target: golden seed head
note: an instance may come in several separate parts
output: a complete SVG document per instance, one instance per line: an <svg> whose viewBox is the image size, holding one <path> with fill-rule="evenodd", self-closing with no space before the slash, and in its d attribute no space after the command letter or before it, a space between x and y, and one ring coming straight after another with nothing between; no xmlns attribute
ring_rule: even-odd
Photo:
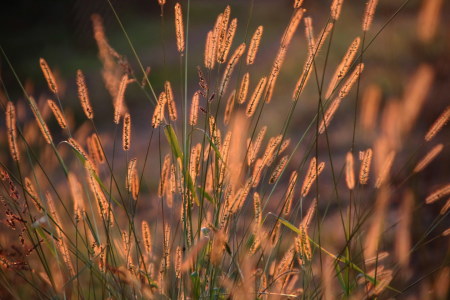
<svg viewBox="0 0 450 300"><path fill-rule="evenodd" d="M247 65L250 65L254 63L257 52L258 51L263 32L263 26L259 26L256 30L252 37L249 47L246 61Z"/></svg>
<svg viewBox="0 0 450 300"><path fill-rule="evenodd" d="M276 182L281 175L281 174L284 170L288 162L288 156L284 156L280 161L273 171L269 180L269 183L272 184Z"/></svg>
<svg viewBox="0 0 450 300"><path fill-rule="evenodd" d="M81 70L77 70L77 82L78 96L84 112L87 118L89 119L93 119L94 115L92 107L89 99L87 87L84 75Z"/></svg>
<svg viewBox="0 0 450 300"><path fill-rule="evenodd" d="M67 128L67 123L65 119L64 115L58 106L53 100L49 99L48 98L47 103L56 119L60 127L63 129Z"/></svg>
<svg viewBox="0 0 450 300"><path fill-rule="evenodd" d="M166 81L164 85L165 91L167 98L167 104L169 116L169 118L173 121L177 120L177 113L176 104L174 100L174 96L173 91L171 85L169 81Z"/></svg>
<svg viewBox="0 0 450 300"><path fill-rule="evenodd" d="M243 104L245 102L247 95L249 87L249 81L250 77L249 72L246 72L243 77L241 83L238 96L238 102L239 104Z"/></svg>
<svg viewBox="0 0 450 300"><path fill-rule="evenodd" d="M346 156L346 181L348 189L353 190L355 186L354 169L354 163L353 154L350 152L348 152Z"/></svg>
<svg viewBox="0 0 450 300"><path fill-rule="evenodd" d="M131 117L129 113L126 113L123 119L123 136L122 141L123 149L124 151L128 151L130 149L131 141Z"/></svg>
<svg viewBox="0 0 450 300"><path fill-rule="evenodd" d="M29 97L29 102L39 128L47 143L50 144L54 141L53 140L49 130L43 118L35 101L33 97Z"/></svg>
<svg viewBox="0 0 450 300"><path fill-rule="evenodd" d="M16 116L15 107L13 103L9 101L7 104L6 111L6 120L7 134L9 147L11 156L14 160L18 162L20 159L20 155L18 146L17 141L16 118Z"/></svg>
<svg viewBox="0 0 450 300"><path fill-rule="evenodd" d="M218 50L218 54L217 59L219 63L224 63L226 60L233 41L237 27L237 20L235 17L231 22L226 33L226 35L223 41Z"/></svg>
<svg viewBox="0 0 450 300"><path fill-rule="evenodd" d="M94 153L96 162L100 163L104 163L106 160L104 152L101 145L100 140L97 134L95 132L91 137L91 145L93 152Z"/></svg>
<svg viewBox="0 0 450 300"><path fill-rule="evenodd" d="M119 124L120 119L122 115L123 105L124 100L125 92L128 82L128 75L126 74L122 76L119 86L116 99L115 98L114 109L114 122L115 124Z"/></svg>
<svg viewBox="0 0 450 300"><path fill-rule="evenodd" d="M157 103L155 107L154 113L152 119L152 127L155 128L159 127L162 122L163 122L164 118L164 109L167 102L167 97L165 92L161 92L158 99Z"/></svg>
<svg viewBox="0 0 450 300"><path fill-rule="evenodd" d="M196 125L198 120L198 116L199 106L200 96L201 92L200 91L196 91L193 96L192 98L190 111L190 115L189 124L192 126Z"/></svg>
<svg viewBox="0 0 450 300"><path fill-rule="evenodd" d="M294 196L294 191L297 181L298 177L298 173L294 170L291 174L289 181L288 188L286 192L284 208L283 209L283 213L286 217L290 214L293 200Z"/></svg>
<svg viewBox="0 0 450 300"><path fill-rule="evenodd" d="M376 7L378 2L378 0L369 0L366 4L365 12L363 20L362 27L363 31L367 31L369 30L372 23L375 12Z"/></svg>
<svg viewBox="0 0 450 300"><path fill-rule="evenodd" d="M41 58L40 59L40 66L44 76L47 82L49 89L55 94L59 93L58 92L58 87L54 76L53 73L47 63L45 59Z"/></svg>
<svg viewBox="0 0 450 300"><path fill-rule="evenodd" d="M240 58L243 54L245 50L246 46L243 42L235 51L230 59L224 72L222 78L221 84L220 84L218 96L221 98L225 92L232 74L232 73Z"/></svg>
<svg viewBox="0 0 450 300"><path fill-rule="evenodd" d="M176 3L175 6L175 24L176 36L177 48L179 53L183 53L185 48L184 31L183 18L182 9L180 3Z"/></svg>
<svg viewBox="0 0 450 300"><path fill-rule="evenodd" d="M233 90L227 100L227 102L224 114L224 124L227 125L229 124L234 108L236 95L236 90Z"/></svg>
<svg viewBox="0 0 450 300"><path fill-rule="evenodd" d="M436 201L449 194L450 194L450 184L448 184L438 189L428 196L425 201L428 204L432 203Z"/></svg>
<svg viewBox="0 0 450 300"><path fill-rule="evenodd" d="M300 8L304 0L295 0L293 6L296 10L297 9Z"/></svg>
<svg viewBox="0 0 450 300"><path fill-rule="evenodd" d="M359 181L361 185L367 184L368 181L371 164L372 158L372 150L373 149L369 148L367 150L363 152L362 158L359 175Z"/></svg>
<svg viewBox="0 0 450 300"><path fill-rule="evenodd" d="M144 246L144 248L147 254L151 254L152 252L152 242L150 230L148 223L146 221L142 221L141 227L142 235Z"/></svg>
<svg viewBox="0 0 450 300"><path fill-rule="evenodd" d="M421 171L432 162L437 155L439 155L442 150L443 150L444 146L443 144L438 144L430 150L427 154L422 160L418 162L413 171L413 172L417 173Z"/></svg>
<svg viewBox="0 0 450 300"><path fill-rule="evenodd" d="M267 77L262 77L264 78L261 78L250 99L247 106L246 111L246 115L247 117L251 117L253 115L257 108L260 99L263 93L267 81Z"/></svg>
<svg viewBox="0 0 450 300"><path fill-rule="evenodd" d="M342 5L344 1L345 0L333 0L331 7L331 16L333 20L338 20L341 12Z"/></svg>
<svg viewBox="0 0 450 300"><path fill-rule="evenodd" d="M308 194L312 185L316 179L321 173L325 166L325 162L321 162L318 166L317 163L316 157L313 157L310 162L310 164L305 178L302 186L301 195L302 197L306 197Z"/></svg>
<svg viewBox="0 0 450 300"><path fill-rule="evenodd" d="M450 106L448 106L444 111L436 120L429 129L425 136L425 141L429 141L435 137L436 135L448 121L450 118Z"/></svg>

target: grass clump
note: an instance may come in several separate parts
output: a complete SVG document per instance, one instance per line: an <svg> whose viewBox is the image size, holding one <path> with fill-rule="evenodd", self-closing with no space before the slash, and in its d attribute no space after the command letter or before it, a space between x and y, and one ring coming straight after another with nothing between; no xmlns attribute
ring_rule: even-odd
<svg viewBox="0 0 450 300"><path fill-rule="evenodd" d="M1 193L0 284L2 297L52 299L238 299L349 298L353 299L402 297L433 286L432 297L444 300L448 291L448 212L450 188L445 178L434 178L431 187L423 174L448 152L445 142L438 142L450 115L448 108L419 135L414 131L427 104L426 98L436 76L433 67L423 64L418 67L400 100L382 101L381 86L368 83L364 75L372 68L366 52L376 45L378 37L409 1L404 2L382 26L373 24L378 1L369 0L361 14L359 36L354 37L333 71L332 55L345 1L333 0L324 22L316 22L303 1L294 1L292 10L273 52L264 41L267 25L241 24L227 5L206 34L204 52L198 62L190 52L190 14L196 2L170 3L160 0L162 48L169 53L168 44L173 44L179 58L179 74L163 80L161 86L152 84L152 73L162 71L145 68L114 6L108 2L133 54L129 58L117 52L107 40L101 17L92 16L94 37L98 46L104 84L111 98L113 110L110 120L98 119L95 109L97 100L89 96L90 85L81 69L76 71L76 83L82 120L76 118L65 100L51 66L42 58L38 60L49 89L37 103L25 87L2 47L3 58L22 89L24 96L15 102L2 82L6 128L2 137L10 152L1 155ZM127 100L128 89L139 89L151 113L143 123ZM297 75L289 74L288 91L277 87L285 78L286 61L293 61L296 40L301 40L303 60L298 62ZM424 256L433 255L434 244L443 247L436 263L423 272ZM421 22L435 31L437 26L425 18L437 17L421 10ZM427 44L435 33L420 29L419 40ZM273 107L288 110L282 116L273 113ZM436 213L429 206L439 203L440 211ZM257 4L250 0L250 17ZM307 114L299 112L298 107L310 110ZM322 23L318 34L313 27ZM192 67L196 76L188 76ZM55 120L59 127L48 125ZM169 23L174 34L168 34ZM408 140L419 141L411 146Z"/></svg>

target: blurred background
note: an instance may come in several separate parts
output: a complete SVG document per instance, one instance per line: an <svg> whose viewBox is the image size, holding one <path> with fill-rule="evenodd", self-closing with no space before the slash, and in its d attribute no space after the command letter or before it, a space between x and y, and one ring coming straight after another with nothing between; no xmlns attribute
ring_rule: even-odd
<svg viewBox="0 0 450 300"><path fill-rule="evenodd" d="M18 0L8 2L0 12L0 44L10 59L20 78L35 97L48 93L38 62L40 56L46 59L64 87L62 96L63 102L74 108L76 117L81 114L81 108L77 106L75 79L76 70L81 68L86 75L93 104L102 120L108 120L113 108L101 77L101 63L98 57L98 49L93 36L91 14L98 14L103 18L106 35L112 47L126 58L138 76L142 76L134 56L107 0L48 1ZM450 4L444 0L432 0L437 4L428 9L428 14L436 15L431 36L420 34L420 14L427 1L410 0L379 35L365 54L366 69L362 85L371 82L381 87L383 99L400 98L409 77L422 62L432 66L435 72L433 86L428 97L434 104L425 111L422 119L424 127L448 102L446 91L450 83ZM248 37L258 25L265 25L264 35L256 64L252 67L255 72L268 73L278 48L278 40L292 13L292 0L223 1L215 0L193 0L191 5L189 58L190 96L197 87L195 66L202 65L206 34L213 26L216 17L228 3L232 6L232 17L238 17L238 29L233 48ZM160 17L160 8L156 0L135 0L127 1L111 0L144 66L152 67L151 81L157 93L162 90L163 81L169 79L174 87L180 87L179 58L176 50L173 20L173 6L176 1L168 1L164 8L164 21ZM365 1L345 1L340 19L336 25L327 75L329 77L354 37L360 34L360 26ZM291 45L277 85L275 98L288 98L301 71L306 53L306 42L302 26ZM368 35L368 41L378 32L403 4L404 0L380 0L375 17L374 25ZM303 2L308 15L312 16L316 34L320 32L329 15L330 0L307 1ZM127 92L127 105L138 113L151 113L147 101L142 99L142 93L138 88L131 86ZM22 97L15 78L1 59L1 75L13 99ZM298 114L309 114L315 107L314 101L306 101ZM317 94L317 87L310 81L303 99ZM271 109L275 115L285 113L286 106L273 105ZM323 59L327 52L323 51L317 60Z"/></svg>

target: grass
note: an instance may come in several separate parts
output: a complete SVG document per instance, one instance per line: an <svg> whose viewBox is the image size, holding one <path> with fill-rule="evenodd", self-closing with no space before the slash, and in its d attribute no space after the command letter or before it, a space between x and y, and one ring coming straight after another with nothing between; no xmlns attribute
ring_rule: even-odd
<svg viewBox="0 0 450 300"><path fill-rule="evenodd" d="M436 80L436 69L425 62L417 62L411 75L404 79L399 99L384 99L383 87L369 81L373 62L367 58L383 34L411 3L405 0L380 23L377 19L376 1L368 1L365 11L343 6L344 16L361 19L351 33L341 29L341 1L332 1L331 10L318 16L295 6L272 44L265 41L266 34L273 36L275 26L265 25L254 63L248 63L247 51L259 21L253 13L263 5L252 0L240 5L236 36L230 28L236 15L232 7L224 5L216 23L208 26L210 41L205 43L192 28L204 9L195 1L184 2L175 18L174 3L161 4L159 28L163 63L149 73L135 37L131 35L113 3L107 0L129 50L129 57L117 52L108 40L100 16L93 16L94 37L98 46L104 84L115 110L109 117L90 93L92 82L78 79L78 95L84 115L76 117L64 94L63 83L43 58L39 61L49 89L36 102L2 47L3 64L18 83L24 96L15 102L10 88L1 80L6 125L0 138L5 146L0 157L1 178L0 297L51 299L185 299L400 298L427 292L432 299L445 299L448 294L448 193L448 180L428 172L446 160L449 145L444 140L450 110L444 106L431 122L421 121L422 115L432 103L426 99ZM431 46L439 33L420 31L419 42ZM246 72L251 80L246 95L239 88ZM344 54L357 35L361 41L343 61ZM134 109L134 102L145 103L147 115ZM433 31L432 21L422 17L422 25ZM175 68L172 49L178 49ZM439 9L427 18L438 18ZM341 75L332 80L337 67ZM198 107L192 104L194 97L199 101ZM380 67L389 73L389 64ZM418 14L428 9L424 4Z"/></svg>

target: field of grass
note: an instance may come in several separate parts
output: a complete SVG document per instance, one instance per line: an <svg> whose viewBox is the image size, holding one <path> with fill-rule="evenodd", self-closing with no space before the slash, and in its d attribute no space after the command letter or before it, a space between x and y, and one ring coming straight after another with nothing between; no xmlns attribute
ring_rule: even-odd
<svg viewBox="0 0 450 300"><path fill-rule="evenodd" d="M75 27L95 46L95 57L64 40L48 39L48 46L23 58L13 52L20 38L11 33L0 42L0 105L2 112L0 131L0 299L448 299L450 276L450 173L449 166L450 70L449 20L443 17L450 9L444 0L293 1L215 1L193 0L179 1L153 0L151 18L143 12L133 13L116 1L107 0L102 3L104 14L79 10L83 1L74 6L75 18L83 21ZM42 29L29 29L34 35Z"/></svg>

